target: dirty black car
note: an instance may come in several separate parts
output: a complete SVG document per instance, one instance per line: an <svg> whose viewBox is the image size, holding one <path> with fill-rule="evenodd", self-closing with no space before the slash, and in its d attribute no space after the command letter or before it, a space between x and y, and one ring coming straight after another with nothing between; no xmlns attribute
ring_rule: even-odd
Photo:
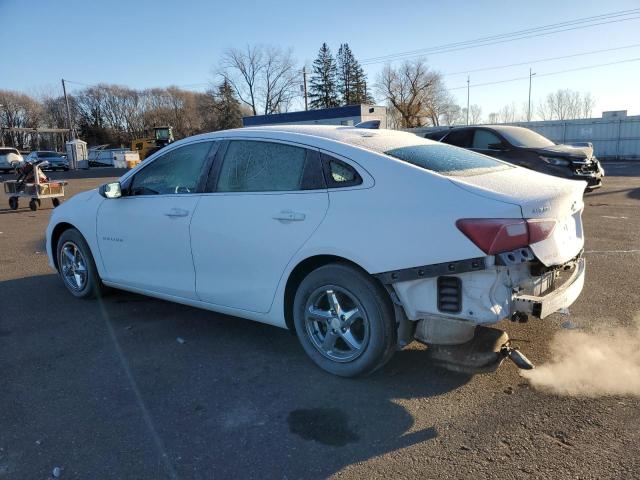
<svg viewBox="0 0 640 480"><path fill-rule="evenodd" d="M557 144L536 132L522 127L502 125L487 125L485 126L458 127L426 133L425 137L433 140L468 149L494 157L513 164L555 176L577 180L587 181L587 191L601 187L604 170L593 153L593 146L588 142L569 145Z"/></svg>

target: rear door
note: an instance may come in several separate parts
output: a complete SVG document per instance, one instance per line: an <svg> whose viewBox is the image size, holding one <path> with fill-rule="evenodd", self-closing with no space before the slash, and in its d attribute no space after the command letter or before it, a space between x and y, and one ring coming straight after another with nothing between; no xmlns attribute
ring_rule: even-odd
<svg viewBox="0 0 640 480"><path fill-rule="evenodd" d="M196 289L199 299L212 304L257 312L269 312L280 278L287 264L317 228L325 217L329 202L318 152L300 145L262 140L241 139L229 141L219 152L208 183L208 192L202 196L191 222L191 237L193 257L196 270Z"/></svg>
<svg viewBox="0 0 640 480"><path fill-rule="evenodd" d="M195 286L195 274L190 244L189 228L210 164L210 155L216 144L210 141L193 143L172 149L152 161L134 175L126 196L103 201L98 211L97 226L98 243L108 280L130 287L186 298L196 299Z"/></svg>

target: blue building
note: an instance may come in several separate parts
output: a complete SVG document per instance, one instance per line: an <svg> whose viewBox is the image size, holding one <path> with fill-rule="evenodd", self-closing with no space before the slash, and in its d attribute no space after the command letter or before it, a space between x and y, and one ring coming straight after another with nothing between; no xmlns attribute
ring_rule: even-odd
<svg viewBox="0 0 640 480"><path fill-rule="evenodd" d="M368 105L351 105L346 106L312 110L282 113L278 114L249 116L242 119L244 127L264 125L285 124L306 124L339 125L352 126L364 121L375 120L380 120L381 129L387 127L387 114L386 107L382 106Z"/></svg>

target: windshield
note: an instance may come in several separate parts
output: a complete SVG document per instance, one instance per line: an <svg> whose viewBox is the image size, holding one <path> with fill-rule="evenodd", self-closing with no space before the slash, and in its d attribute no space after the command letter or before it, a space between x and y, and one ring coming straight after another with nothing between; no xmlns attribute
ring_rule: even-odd
<svg viewBox="0 0 640 480"><path fill-rule="evenodd" d="M11 148L0 148L0 155L7 155L11 153L18 155L20 155L19 154L18 150Z"/></svg>
<svg viewBox="0 0 640 480"><path fill-rule="evenodd" d="M41 158L59 158L60 156L61 155L55 152L38 152L38 157Z"/></svg>
<svg viewBox="0 0 640 480"><path fill-rule="evenodd" d="M514 146L528 148L543 148L555 145L555 143L536 132L525 128L517 127L507 127L498 131Z"/></svg>

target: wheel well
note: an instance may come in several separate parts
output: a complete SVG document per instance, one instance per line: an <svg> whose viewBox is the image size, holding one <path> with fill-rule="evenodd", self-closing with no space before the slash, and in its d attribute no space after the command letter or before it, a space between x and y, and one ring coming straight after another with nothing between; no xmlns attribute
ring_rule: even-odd
<svg viewBox="0 0 640 480"><path fill-rule="evenodd" d="M368 274L361 266L345 258L332 255L317 255L306 259L299 263L291 272L286 284L284 296L284 312L286 325L292 333L295 333L295 328L293 316L293 306L295 295L299 285L306 276L314 270L325 265L332 263L341 263L350 265Z"/></svg>
<svg viewBox="0 0 640 480"><path fill-rule="evenodd" d="M61 222L55 226L52 232L51 239L51 250L54 263L57 270L58 268L58 264L56 250L57 244L59 239L63 232L71 228L75 228L71 223Z"/></svg>

